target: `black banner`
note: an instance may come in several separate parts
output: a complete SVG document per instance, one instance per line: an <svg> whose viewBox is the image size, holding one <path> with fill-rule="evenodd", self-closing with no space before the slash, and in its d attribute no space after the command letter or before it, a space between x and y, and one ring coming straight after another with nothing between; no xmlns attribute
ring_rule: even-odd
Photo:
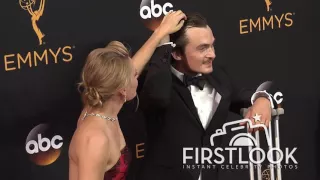
<svg viewBox="0 0 320 180"><path fill-rule="evenodd" d="M231 0L227 1L191 0L140 0L117 1L95 0L91 1L33 0L11 0L2 2L0 44L0 100L0 113L2 142L0 151L2 179L59 180L68 180L68 149L82 106L77 86L80 79L80 72L86 57L91 50L98 47L103 47L112 40L120 40L130 47L133 54L139 49L159 24L163 15L172 10L180 9L186 12L199 12L206 17L216 39L216 63L228 67L230 75L242 87L258 87L262 82L271 81L277 84L278 94L274 94L275 100L281 100L286 113L280 120L281 147L297 148L294 155L299 167L282 169L283 179L318 179L316 170L319 170L319 114L319 74L317 58L313 56L313 44L318 45L315 34L320 31L312 11L311 1L285 0ZM146 146L145 142L146 136L143 112L128 108L131 103L135 104L136 98L124 107L120 123L132 156L132 162L129 168L128 180L133 180L143 160ZM244 170L246 175L245 179L249 179L248 170ZM234 120L241 117L230 115ZM226 175L223 179L231 178ZM232 177L238 179L242 177Z"/></svg>

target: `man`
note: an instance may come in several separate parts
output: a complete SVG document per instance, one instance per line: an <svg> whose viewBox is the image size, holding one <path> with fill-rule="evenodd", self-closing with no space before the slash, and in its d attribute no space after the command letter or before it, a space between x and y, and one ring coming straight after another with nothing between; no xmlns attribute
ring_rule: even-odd
<svg viewBox="0 0 320 180"><path fill-rule="evenodd" d="M265 92L257 92L236 88L222 67L212 65L215 58L214 43L215 39L212 32L205 19L200 14L191 14L185 17L181 17L181 21L185 20L184 24L180 30L172 34L170 39L168 34L164 37L161 45L155 52L151 59L143 88L141 94L141 104L147 119L147 148L143 167L137 179L142 180L212 180L217 179L217 173L214 169L209 170L199 169L183 169L183 147L210 147L210 136L226 122L227 115L229 110L239 113L241 108L248 107L252 105L246 117L252 119L253 123L261 123L268 125L271 118L272 101L269 95ZM215 142L218 147L221 142L221 138L218 137ZM254 115L261 117L259 122L253 120ZM182 14L181 10L173 13Z"/></svg>

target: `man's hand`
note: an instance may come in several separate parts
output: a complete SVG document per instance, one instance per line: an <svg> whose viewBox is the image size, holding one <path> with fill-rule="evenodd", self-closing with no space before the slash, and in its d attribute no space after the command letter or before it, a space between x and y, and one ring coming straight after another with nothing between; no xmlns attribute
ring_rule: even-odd
<svg viewBox="0 0 320 180"><path fill-rule="evenodd" d="M269 123L271 119L271 106L270 102L267 98L261 97L257 99L256 99L252 106L249 108L247 113L245 117L251 120L253 125L258 124L264 124L267 128L269 125ZM259 129L251 129L250 127L249 132L254 132L258 130L263 130L263 128ZM242 124L240 125L244 125L246 124Z"/></svg>
<svg viewBox="0 0 320 180"><path fill-rule="evenodd" d="M163 19L161 23L157 29L155 31L161 35L163 37L168 37L170 33L171 34L176 32L179 30L180 30L184 23L184 19L185 21L187 17L186 16L181 10L177 11L172 11L167 14Z"/></svg>

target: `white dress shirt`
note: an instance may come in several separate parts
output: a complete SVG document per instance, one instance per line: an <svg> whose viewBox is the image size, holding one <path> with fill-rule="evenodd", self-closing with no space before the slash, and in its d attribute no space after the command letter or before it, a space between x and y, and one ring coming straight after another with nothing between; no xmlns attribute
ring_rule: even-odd
<svg viewBox="0 0 320 180"><path fill-rule="evenodd" d="M205 130L207 128L218 106L221 99L221 95L208 83L205 83L203 90L200 90L197 86L191 85L188 87L191 93L192 98L195 106L197 110L199 117L200 120ZM171 69L174 75L175 74L182 82L184 74L180 72L175 69L175 68L171 66ZM201 74L197 75L201 77Z"/></svg>

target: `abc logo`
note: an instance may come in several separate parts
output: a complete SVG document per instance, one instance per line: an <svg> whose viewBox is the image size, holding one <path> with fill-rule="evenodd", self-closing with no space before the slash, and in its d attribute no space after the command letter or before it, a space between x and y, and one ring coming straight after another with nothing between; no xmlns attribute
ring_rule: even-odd
<svg viewBox="0 0 320 180"><path fill-rule="evenodd" d="M171 3L167 2L162 5L158 4L155 4L154 0L142 0L140 7L140 15L143 20L143 22L147 28L154 31L160 24L162 20L164 15L168 14L169 12L173 10L173 6Z"/></svg>
<svg viewBox="0 0 320 180"><path fill-rule="evenodd" d="M27 138L25 148L27 153L29 154L30 158L35 164L44 166L47 165L51 164L57 160L60 155L61 151L60 148L62 147L63 143L63 138L59 135L54 134L47 124L40 124L31 130Z"/></svg>
<svg viewBox="0 0 320 180"><path fill-rule="evenodd" d="M272 81L267 81L263 83L257 88L257 91L262 91L266 90L267 92L275 89L273 88L276 88L276 84ZM278 91L273 95L271 95L274 100L275 102L276 100L277 105L279 108L282 107L283 97L283 93L279 91Z"/></svg>
<svg viewBox="0 0 320 180"><path fill-rule="evenodd" d="M280 106L283 100L283 96L282 92L277 92L273 95L272 96L273 98L276 102L278 106Z"/></svg>

